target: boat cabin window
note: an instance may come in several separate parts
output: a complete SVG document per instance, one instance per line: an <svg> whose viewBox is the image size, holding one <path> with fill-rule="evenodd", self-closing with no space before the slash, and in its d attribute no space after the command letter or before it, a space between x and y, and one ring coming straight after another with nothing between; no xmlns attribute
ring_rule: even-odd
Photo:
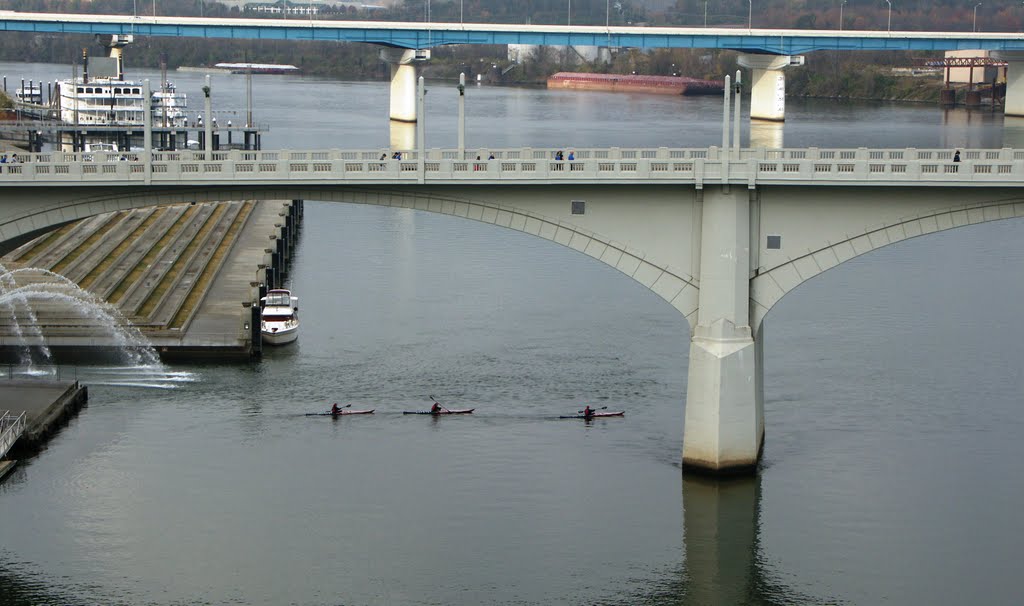
<svg viewBox="0 0 1024 606"><path fill-rule="evenodd" d="M115 88L114 90L114 94L120 94L122 93L122 89L120 88Z"/></svg>
<svg viewBox="0 0 1024 606"><path fill-rule="evenodd" d="M137 88L133 88L132 91L133 94L140 94L141 90Z"/></svg>
<svg viewBox="0 0 1024 606"><path fill-rule="evenodd" d="M92 87L88 87L87 89L86 87L86 93L94 93L94 89Z"/></svg>
<svg viewBox="0 0 1024 606"><path fill-rule="evenodd" d="M77 90L78 93L84 93L85 91L84 87L78 87Z"/></svg>
<svg viewBox="0 0 1024 606"><path fill-rule="evenodd" d="M268 306L291 306L291 301L290 296L286 295L269 295L266 297L265 304Z"/></svg>
<svg viewBox="0 0 1024 606"><path fill-rule="evenodd" d="M261 318L266 322L286 322L292 319L292 316L288 315L268 315Z"/></svg>

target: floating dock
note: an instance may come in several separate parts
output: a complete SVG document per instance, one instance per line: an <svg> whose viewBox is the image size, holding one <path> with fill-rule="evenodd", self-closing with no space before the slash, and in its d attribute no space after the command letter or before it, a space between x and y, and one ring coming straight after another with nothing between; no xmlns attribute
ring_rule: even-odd
<svg viewBox="0 0 1024 606"><path fill-rule="evenodd" d="M87 389L76 381L47 379L12 379L0 381L0 400L14 417L25 414L25 427L0 464L0 481L13 470L19 457L23 458L37 453L44 447L47 440L87 403L88 397Z"/></svg>

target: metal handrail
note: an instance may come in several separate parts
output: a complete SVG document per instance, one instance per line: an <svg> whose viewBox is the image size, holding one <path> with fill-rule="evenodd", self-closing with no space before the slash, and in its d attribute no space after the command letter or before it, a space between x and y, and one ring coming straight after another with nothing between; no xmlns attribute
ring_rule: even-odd
<svg viewBox="0 0 1024 606"><path fill-rule="evenodd" d="M15 417L7 410L0 418L0 459L7 455L10 449L22 434L26 426L26 411Z"/></svg>

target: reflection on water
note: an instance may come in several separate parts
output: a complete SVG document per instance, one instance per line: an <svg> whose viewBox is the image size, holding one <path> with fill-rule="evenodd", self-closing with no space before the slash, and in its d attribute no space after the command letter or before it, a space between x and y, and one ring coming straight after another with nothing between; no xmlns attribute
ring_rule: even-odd
<svg viewBox="0 0 1024 606"><path fill-rule="evenodd" d="M1024 117L1016 117L1006 116L1003 120L1003 146L1013 148L1024 148Z"/></svg>
<svg viewBox="0 0 1024 606"><path fill-rule="evenodd" d="M772 122L757 120L750 123L750 134L749 147L754 148L762 148L777 149L785 147L783 143L784 139L783 135L784 123L780 122Z"/></svg>

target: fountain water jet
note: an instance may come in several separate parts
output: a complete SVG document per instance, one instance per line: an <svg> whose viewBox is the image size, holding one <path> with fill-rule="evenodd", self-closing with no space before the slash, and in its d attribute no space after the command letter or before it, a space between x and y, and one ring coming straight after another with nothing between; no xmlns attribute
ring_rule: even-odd
<svg viewBox="0 0 1024 606"><path fill-rule="evenodd" d="M12 318L11 329L19 343L19 355L23 364L32 365L31 348L38 347L47 364L53 360L44 331L45 323L40 321L40 314L52 315L58 309L70 310L77 316L88 321L90 325L78 329L91 330L100 329L130 365L161 366L159 357L146 337L115 307L101 300L62 275L40 268L25 268L9 270L0 265L0 309L9 308ZM40 282L18 285L15 277L40 277L56 281ZM18 317L18 308L24 309L28 317L27 328L21 325L26 323ZM80 335L69 337L65 335L65 342L84 339ZM53 330L75 330L65 325Z"/></svg>

